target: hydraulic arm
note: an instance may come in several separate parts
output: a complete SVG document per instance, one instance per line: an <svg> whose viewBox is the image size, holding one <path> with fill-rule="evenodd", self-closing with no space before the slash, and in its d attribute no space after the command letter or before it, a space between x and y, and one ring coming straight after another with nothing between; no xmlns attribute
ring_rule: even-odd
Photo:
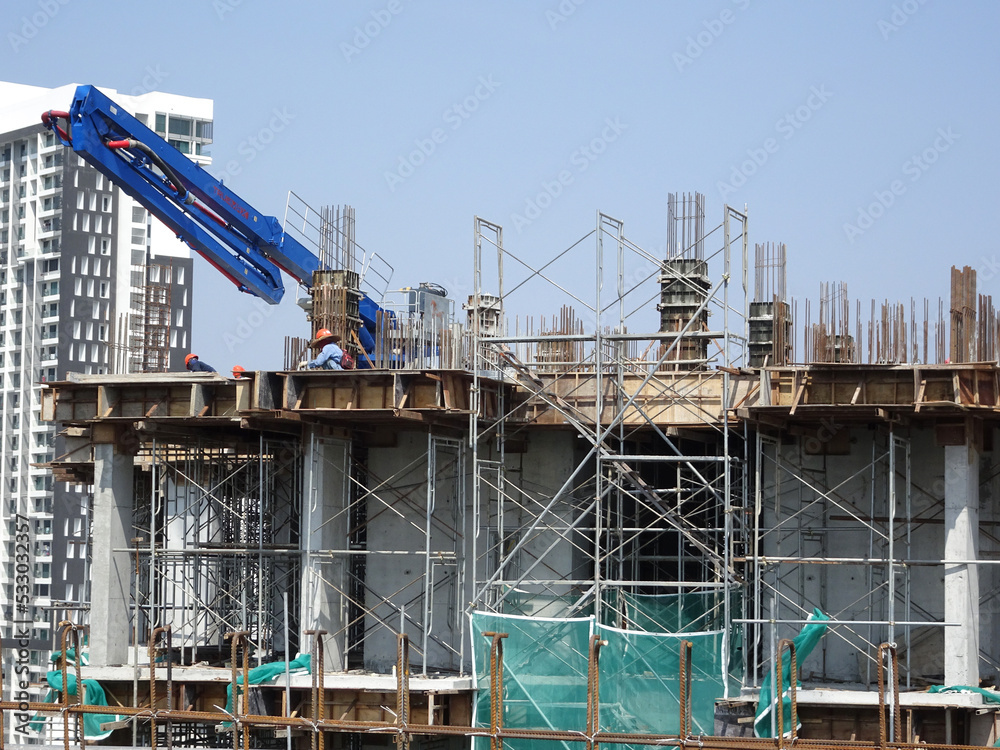
<svg viewBox="0 0 1000 750"><path fill-rule="evenodd" d="M242 290L276 305L284 293L279 268L307 287L311 287L313 271L319 267L318 257L283 230L277 218L261 214L220 181L184 155L93 86L78 86L69 112L49 111L42 114L42 122L73 150L151 212Z"/></svg>

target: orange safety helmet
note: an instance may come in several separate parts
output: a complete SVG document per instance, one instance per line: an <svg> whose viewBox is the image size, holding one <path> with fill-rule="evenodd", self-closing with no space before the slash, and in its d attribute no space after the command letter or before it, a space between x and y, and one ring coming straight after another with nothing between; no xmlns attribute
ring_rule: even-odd
<svg viewBox="0 0 1000 750"><path fill-rule="evenodd" d="M332 332L327 328L320 328L317 332L313 341L310 345L317 345L327 340L332 340L337 343L341 340L341 336Z"/></svg>
<svg viewBox="0 0 1000 750"><path fill-rule="evenodd" d="M185 366L187 367L192 359L194 359L198 358L198 354L190 353L185 356L184 363L185 361Z"/></svg>
<svg viewBox="0 0 1000 750"><path fill-rule="evenodd" d="M242 378L244 371L245 373L245 368L240 365L235 365L232 371L235 378Z"/></svg>

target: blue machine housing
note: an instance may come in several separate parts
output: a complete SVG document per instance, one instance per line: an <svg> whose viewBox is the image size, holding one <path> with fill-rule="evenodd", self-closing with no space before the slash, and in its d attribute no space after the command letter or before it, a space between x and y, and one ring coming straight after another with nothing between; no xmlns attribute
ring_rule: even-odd
<svg viewBox="0 0 1000 750"><path fill-rule="evenodd" d="M147 209L243 291L277 305L284 294L281 270L309 289L314 271L320 268L318 257L285 231L276 217L263 215L226 186L90 84L76 89L69 112L48 111L41 116L44 124L79 155ZM361 302L364 325L358 336L365 351L373 352L376 317L380 307L366 295ZM60 120L68 121L68 130L60 126Z"/></svg>
<svg viewBox="0 0 1000 750"><path fill-rule="evenodd" d="M185 156L92 85L78 86L69 113L46 112L41 119L67 145L141 204L244 291L276 304L284 293L279 268L309 287L313 271L319 267L318 258L292 237L285 235L277 218L260 213L219 180ZM57 124L64 115L70 121L68 133Z"/></svg>

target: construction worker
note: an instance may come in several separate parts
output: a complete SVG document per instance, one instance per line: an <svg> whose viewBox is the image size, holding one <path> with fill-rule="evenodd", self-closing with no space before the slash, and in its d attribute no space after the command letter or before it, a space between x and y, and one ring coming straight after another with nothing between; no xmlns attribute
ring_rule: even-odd
<svg viewBox="0 0 1000 750"><path fill-rule="evenodd" d="M341 362L345 351L339 345L341 338L338 334L332 333L329 329L323 328L316 332L315 338L310 343L310 347L321 346L322 348L316 358L306 364L309 369L324 369L343 370Z"/></svg>
<svg viewBox="0 0 1000 750"><path fill-rule="evenodd" d="M214 368L200 360L197 355L193 353L188 353L185 358L185 365L188 370L194 372L217 372Z"/></svg>
<svg viewBox="0 0 1000 750"><path fill-rule="evenodd" d="M232 370L233 378L236 379L241 379L245 377L245 368L240 365L235 365Z"/></svg>

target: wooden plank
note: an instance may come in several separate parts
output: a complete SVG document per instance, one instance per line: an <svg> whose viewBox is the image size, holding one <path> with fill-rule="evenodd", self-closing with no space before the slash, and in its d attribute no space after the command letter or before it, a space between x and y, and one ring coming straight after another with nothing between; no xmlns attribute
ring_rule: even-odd
<svg viewBox="0 0 1000 750"><path fill-rule="evenodd" d="M865 389L865 380L862 375L858 380L854 393L850 401L851 405L857 405L858 400Z"/></svg>
<svg viewBox="0 0 1000 750"><path fill-rule="evenodd" d="M792 402L789 414L793 416L801 400L806 388L807 377L803 376L796 390L795 396ZM796 373L796 380L800 379L798 373Z"/></svg>
<svg viewBox="0 0 1000 750"><path fill-rule="evenodd" d="M449 409L455 408L452 397L452 390L454 383L454 378L451 376L442 377L442 393L444 408Z"/></svg>
<svg viewBox="0 0 1000 750"><path fill-rule="evenodd" d="M920 379L920 383L918 392L915 401L914 411L918 413L924 400L927 383L926 377Z"/></svg>

